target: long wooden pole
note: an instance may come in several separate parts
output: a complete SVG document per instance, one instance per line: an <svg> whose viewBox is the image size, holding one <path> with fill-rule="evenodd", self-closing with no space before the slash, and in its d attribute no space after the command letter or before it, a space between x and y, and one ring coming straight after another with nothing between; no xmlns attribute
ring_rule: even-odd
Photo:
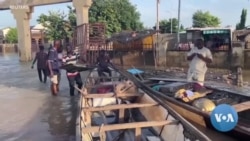
<svg viewBox="0 0 250 141"><path fill-rule="evenodd" d="M179 0L178 5L178 25L177 38L177 44L179 44L180 40L180 32L179 34L180 30L180 16L181 4L181 0Z"/></svg>
<svg viewBox="0 0 250 141"><path fill-rule="evenodd" d="M158 43L159 29L159 4L160 0L156 0L156 15L157 19L156 28L157 33L156 44L154 52L156 53L154 53L155 55L155 70L157 68L158 56L158 50L159 46Z"/></svg>
<svg viewBox="0 0 250 141"><path fill-rule="evenodd" d="M157 21L156 30L159 31L159 0L156 0L156 4L157 16L156 14L157 18Z"/></svg>

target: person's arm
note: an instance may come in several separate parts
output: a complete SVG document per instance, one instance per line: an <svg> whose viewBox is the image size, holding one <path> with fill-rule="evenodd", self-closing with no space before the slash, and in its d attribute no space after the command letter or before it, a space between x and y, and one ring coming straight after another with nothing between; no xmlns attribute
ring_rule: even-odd
<svg viewBox="0 0 250 141"><path fill-rule="evenodd" d="M190 61L196 56L196 54L192 48L190 52L188 52L187 56L187 60Z"/></svg>
<svg viewBox="0 0 250 141"><path fill-rule="evenodd" d="M67 56L64 56L62 60L63 65L65 65L67 62Z"/></svg>
<svg viewBox="0 0 250 141"><path fill-rule="evenodd" d="M54 60L54 52L53 51L49 51L48 56L48 62L47 60L49 71L50 71L50 75L53 76L52 63Z"/></svg>
<svg viewBox="0 0 250 141"><path fill-rule="evenodd" d="M33 60L31 68L33 69L34 67L35 62L36 64L37 58L37 52L34 60Z"/></svg>
<svg viewBox="0 0 250 141"><path fill-rule="evenodd" d="M52 65L51 64L51 60L48 60L47 64L48 62L48 66L50 73L50 75L53 76Z"/></svg>
<svg viewBox="0 0 250 141"><path fill-rule="evenodd" d="M205 62L208 63L212 63L212 59L213 60L211 51L209 49L206 51L206 55L204 56L201 54L197 54L197 56Z"/></svg>

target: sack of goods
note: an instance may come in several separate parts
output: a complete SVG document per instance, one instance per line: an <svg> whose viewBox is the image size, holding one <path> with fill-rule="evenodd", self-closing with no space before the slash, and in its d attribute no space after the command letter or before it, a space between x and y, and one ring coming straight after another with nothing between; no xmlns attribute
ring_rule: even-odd
<svg viewBox="0 0 250 141"><path fill-rule="evenodd" d="M194 92L190 90L182 89L178 90L175 94L175 98L181 99L182 101L186 102L190 102L198 98L200 98L206 96L206 94L204 93Z"/></svg>

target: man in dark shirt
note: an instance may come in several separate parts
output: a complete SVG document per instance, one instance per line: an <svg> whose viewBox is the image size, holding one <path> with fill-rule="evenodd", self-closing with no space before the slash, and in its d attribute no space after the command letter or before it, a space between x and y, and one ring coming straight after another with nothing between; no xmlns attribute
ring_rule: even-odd
<svg viewBox="0 0 250 141"><path fill-rule="evenodd" d="M80 72L75 69L71 69L73 70L67 70L66 74L69 82L70 92L70 96L74 96L74 92L75 88L74 87L76 81L76 85L77 83L79 89L81 89L83 85L83 83L81 77ZM67 54L68 55L63 58L63 63L66 64L76 64L77 60L79 57L79 55L78 54L74 54L72 50L70 49L68 49Z"/></svg>
<svg viewBox="0 0 250 141"><path fill-rule="evenodd" d="M98 74L101 78L101 76L105 76L104 72L108 73L110 78L111 76L111 70L109 68L110 63L111 65L109 56L106 55L104 50L100 50L100 53L98 58L97 59L98 68L97 72L98 70Z"/></svg>
<svg viewBox="0 0 250 141"><path fill-rule="evenodd" d="M49 70L51 81L51 89L52 95L57 95L57 94L59 90L59 83L58 76L60 72L58 56L57 49L60 43L60 41L55 41L54 46L55 47L50 48L48 54L48 64Z"/></svg>
<svg viewBox="0 0 250 141"><path fill-rule="evenodd" d="M40 82L42 82L46 83L47 77L47 72L46 74L47 68L47 62L48 54L44 52L44 47L45 46L41 45L39 47L39 52L37 52L31 68L33 69L34 68L34 64L35 64L37 60L37 66L38 74ZM42 72L44 76L44 80L42 80Z"/></svg>

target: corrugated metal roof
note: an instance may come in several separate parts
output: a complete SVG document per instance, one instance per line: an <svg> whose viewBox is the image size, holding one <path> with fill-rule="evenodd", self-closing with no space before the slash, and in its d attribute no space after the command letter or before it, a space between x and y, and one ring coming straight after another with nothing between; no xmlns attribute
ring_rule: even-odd
<svg viewBox="0 0 250 141"><path fill-rule="evenodd" d="M232 30L232 28L228 27L229 28L225 27L211 27L201 28L191 27L193 28L188 28L187 31L190 30L215 30L219 29L224 30Z"/></svg>

